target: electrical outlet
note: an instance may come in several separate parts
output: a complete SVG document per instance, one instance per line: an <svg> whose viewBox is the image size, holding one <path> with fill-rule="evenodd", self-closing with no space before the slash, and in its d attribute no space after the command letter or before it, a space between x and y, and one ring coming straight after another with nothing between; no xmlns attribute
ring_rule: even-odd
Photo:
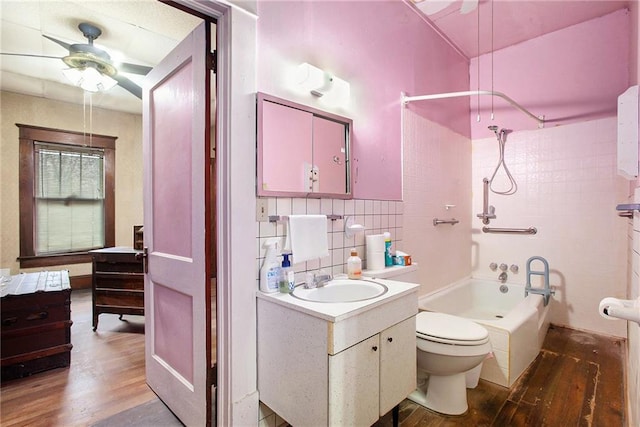
<svg viewBox="0 0 640 427"><path fill-rule="evenodd" d="M264 222L268 221L268 199L264 198L257 198L256 201L256 220L260 222Z"/></svg>

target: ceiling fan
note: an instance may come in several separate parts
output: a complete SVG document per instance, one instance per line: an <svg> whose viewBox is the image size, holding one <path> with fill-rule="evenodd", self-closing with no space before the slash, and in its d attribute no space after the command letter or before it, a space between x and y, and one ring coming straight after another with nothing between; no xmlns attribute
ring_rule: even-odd
<svg viewBox="0 0 640 427"><path fill-rule="evenodd" d="M417 7L423 12L427 15L433 15L447 8L452 4L456 2L456 0L413 0ZM476 9L478 5L478 0L462 0L462 4L460 7L460 13L465 14L469 13Z"/></svg>
<svg viewBox="0 0 640 427"><path fill-rule="evenodd" d="M152 67L128 63L114 63L106 51L92 44L102 33L101 29L91 23L79 23L78 28L87 39L87 43L70 44L47 35L42 36L68 50L69 54L63 57L27 54L1 53L2 55L23 56L60 59L71 68L62 71L74 84L92 92L107 90L117 84L137 97L142 98L142 88L119 72L145 75L151 71Z"/></svg>

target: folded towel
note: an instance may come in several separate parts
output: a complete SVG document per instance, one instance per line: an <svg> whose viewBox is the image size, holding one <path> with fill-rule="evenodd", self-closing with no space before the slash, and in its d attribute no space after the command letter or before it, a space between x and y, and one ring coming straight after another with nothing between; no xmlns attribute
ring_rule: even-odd
<svg viewBox="0 0 640 427"><path fill-rule="evenodd" d="M296 263L303 262L312 259L325 257L329 254L328 249L327 220L326 215L290 215L288 223L287 243L285 243L285 249L290 248L293 255L293 261Z"/></svg>

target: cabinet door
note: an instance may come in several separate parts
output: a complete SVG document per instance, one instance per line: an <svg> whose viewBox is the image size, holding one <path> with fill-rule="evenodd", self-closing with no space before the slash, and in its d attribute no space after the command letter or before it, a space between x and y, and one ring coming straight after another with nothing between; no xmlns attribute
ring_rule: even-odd
<svg viewBox="0 0 640 427"><path fill-rule="evenodd" d="M414 316L387 329L380 334L380 345L381 349L380 358L380 416L384 415L416 389L416 329Z"/></svg>
<svg viewBox="0 0 640 427"><path fill-rule="evenodd" d="M329 357L329 426L366 426L371 425L379 419L379 358L380 350L379 335L375 335L341 352Z"/></svg>
<svg viewBox="0 0 640 427"><path fill-rule="evenodd" d="M347 137L345 124L323 118L314 115L313 120L313 146L314 192L337 194L343 194L349 191L347 183L346 150L346 137Z"/></svg>
<svg viewBox="0 0 640 427"><path fill-rule="evenodd" d="M259 166L262 173L258 174L262 190L273 191L307 193L311 191L310 168L312 160L312 126L313 114L271 102L264 102L262 109L262 143L260 150Z"/></svg>

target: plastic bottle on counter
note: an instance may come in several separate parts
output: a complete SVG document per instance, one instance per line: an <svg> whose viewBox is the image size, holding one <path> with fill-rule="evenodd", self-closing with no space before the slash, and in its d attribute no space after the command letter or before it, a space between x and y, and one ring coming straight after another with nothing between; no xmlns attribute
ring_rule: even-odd
<svg viewBox="0 0 640 427"><path fill-rule="evenodd" d="M278 291L278 282L281 268L277 258L277 239L268 240L262 245L265 247L266 251L265 257L260 272L260 286L259 284L260 291L267 293L272 293Z"/></svg>
<svg viewBox="0 0 640 427"><path fill-rule="evenodd" d="M283 259L280 272L279 285L279 289L281 293L291 293L295 286L295 275L289 259L290 253L283 253Z"/></svg>
<svg viewBox="0 0 640 427"><path fill-rule="evenodd" d="M386 232L384 233L385 243L385 267L388 267L393 266L393 261L391 253L391 244L392 244L390 232Z"/></svg>
<svg viewBox="0 0 640 427"><path fill-rule="evenodd" d="M351 248L350 256L347 261L347 274L349 279L361 279L362 275L362 262L360 257L359 257L356 248Z"/></svg>

